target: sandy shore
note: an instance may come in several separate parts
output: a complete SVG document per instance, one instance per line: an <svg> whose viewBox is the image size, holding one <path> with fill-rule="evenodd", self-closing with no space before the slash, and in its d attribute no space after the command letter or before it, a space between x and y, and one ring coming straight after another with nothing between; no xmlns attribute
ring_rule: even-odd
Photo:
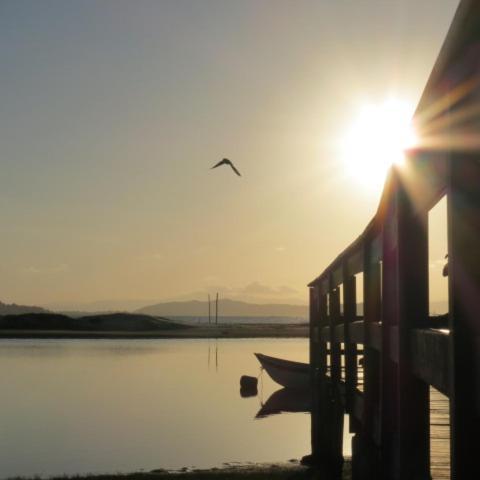
<svg viewBox="0 0 480 480"><path fill-rule="evenodd" d="M83 331L61 330L0 330L0 338L42 338L85 339L141 339L164 338L275 338L307 338L309 333L309 325L293 324L247 324L219 325L212 326L196 326L187 329L183 329L130 332L120 331Z"/></svg>

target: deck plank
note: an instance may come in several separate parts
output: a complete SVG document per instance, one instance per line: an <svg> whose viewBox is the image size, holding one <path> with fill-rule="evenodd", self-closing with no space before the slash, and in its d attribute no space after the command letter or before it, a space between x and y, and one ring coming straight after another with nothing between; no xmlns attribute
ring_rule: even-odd
<svg viewBox="0 0 480 480"><path fill-rule="evenodd" d="M450 432L449 409L449 399L444 395L434 388L430 386L430 442L431 472L432 480L450 480Z"/></svg>

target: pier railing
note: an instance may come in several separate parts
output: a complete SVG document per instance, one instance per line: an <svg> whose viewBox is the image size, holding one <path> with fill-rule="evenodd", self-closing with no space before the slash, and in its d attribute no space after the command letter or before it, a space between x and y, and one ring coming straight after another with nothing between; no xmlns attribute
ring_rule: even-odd
<svg viewBox="0 0 480 480"><path fill-rule="evenodd" d="M405 164L392 169L386 183L377 213L361 235L347 248L310 284L311 361L316 402L312 426L313 455L334 460L342 455L342 437L331 424L331 419L349 413L351 430L378 448L382 478L415 479L430 478L430 444L429 393L431 385L449 398L451 479L472 479L471 472L478 471L478 452L480 429L480 110L480 3L468 0L461 3L415 115L416 124L423 147L408 153ZM447 200L449 313L447 325L437 323L429 317L428 213L445 195ZM363 293L357 298L357 282L363 276ZM363 312L357 312L358 305L363 303Z"/></svg>

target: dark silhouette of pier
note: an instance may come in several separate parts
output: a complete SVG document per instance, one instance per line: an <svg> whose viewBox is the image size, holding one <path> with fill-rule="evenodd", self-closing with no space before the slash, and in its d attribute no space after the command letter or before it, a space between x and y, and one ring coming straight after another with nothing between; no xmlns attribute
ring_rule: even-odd
<svg viewBox="0 0 480 480"><path fill-rule="evenodd" d="M310 284L310 338L313 393L312 438L312 461L335 469L342 463L343 421L345 412L349 417L349 428L353 435L353 479L379 479L413 480L435 478L470 480L477 477L480 427L480 1L462 0L413 118L422 144L408 153L405 166L391 168L376 215L357 239L347 248ZM445 196L447 200L448 232L448 276L449 310L447 328L429 316L428 233L428 212ZM363 275L363 291L357 299L358 276ZM359 302L364 304L363 316L356 313ZM325 234L335 235L326 225Z"/></svg>

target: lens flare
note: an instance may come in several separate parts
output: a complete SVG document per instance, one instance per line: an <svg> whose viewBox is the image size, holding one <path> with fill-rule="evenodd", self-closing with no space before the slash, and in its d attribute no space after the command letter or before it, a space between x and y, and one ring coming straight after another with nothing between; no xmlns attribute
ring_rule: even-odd
<svg viewBox="0 0 480 480"><path fill-rule="evenodd" d="M396 99L390 99L380 104L372 104L366 105L361 109L344 136L340 141L341 156L348 174L361 184L369 188L382 187L388 170L392 164L400 164L405 160L404 151L417 145L417 138L411 120L414 108L406 102Z"/></svg>

